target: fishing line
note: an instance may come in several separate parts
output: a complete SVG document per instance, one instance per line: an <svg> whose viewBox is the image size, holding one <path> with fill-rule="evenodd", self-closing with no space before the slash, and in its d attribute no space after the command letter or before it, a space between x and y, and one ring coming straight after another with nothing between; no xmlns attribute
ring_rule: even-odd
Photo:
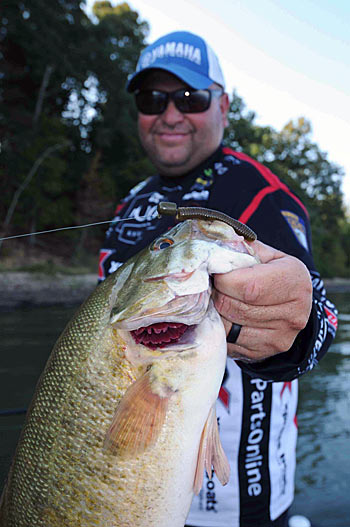
<svg viewBox="0 0 350 527"><path fill-rule="evenodd" d="M184 221L187 219L195 219L220 220L230 225L235 229L237 233L244 236L244 238L250 241L254 241L257 236L249 227L221 212L200 207L177 207L176 203L168 202L159 202L157 209L159 218L165 215L175 216L178 221ZM0 238L0 242L11 239L19 238L60 231L84 228L99 225L110 223L112 225L116 223L132 219L135 219L132 217L108 220L81 225L58 228L47 230L5 237ZM146 219L146 216L142 216L137 219L142 220Z"/></svg>
<svg viewBox="0 0 350 527"><path fill-rule="evenodd" d="M81 225L76 226L72 226L41 231L11 236L0 238L0 241L8 240L11 239L31 236L60 231L66 230L83 228L98 225L109 223L112 225L119 222L128 220L133 218L129 216L128 218L124 218L113 220L109 220L98 222ZM146 216L137 218L140 220L146 219Z"/></svg>

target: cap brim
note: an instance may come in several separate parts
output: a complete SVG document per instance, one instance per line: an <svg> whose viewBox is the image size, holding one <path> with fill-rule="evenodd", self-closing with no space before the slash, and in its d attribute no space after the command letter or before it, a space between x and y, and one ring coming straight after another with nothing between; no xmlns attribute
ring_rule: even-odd
<svg viewBox="0 0 350 527"><path fill-rule="evenodd" d="M127 84L127 91L132 92L136 90L139 86L145 76L149 72L153 70L163 70L168 72L174 75L194 89L205 89L209 87L213 82L212 80L205 76L189 70L180 66L176 65L156 65L154 64L150 67L145 68L140 71L135 73L129 80Z"/></svg>

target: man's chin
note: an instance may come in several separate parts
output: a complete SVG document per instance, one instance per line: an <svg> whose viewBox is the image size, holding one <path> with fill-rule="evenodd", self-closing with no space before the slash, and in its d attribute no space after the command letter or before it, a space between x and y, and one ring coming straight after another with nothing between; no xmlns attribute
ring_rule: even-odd
<svg viewBox="0 0 350 527"><path fill-rule="evenodd" d="M165 171L170 174L179 174L187 172L191 168L187 168L190 163L192 157L190 153L184 152L173 148L171 149L162 149L162 152L157 152L155 156L152 156L152 161L158 170L162 173Z"/></svg>

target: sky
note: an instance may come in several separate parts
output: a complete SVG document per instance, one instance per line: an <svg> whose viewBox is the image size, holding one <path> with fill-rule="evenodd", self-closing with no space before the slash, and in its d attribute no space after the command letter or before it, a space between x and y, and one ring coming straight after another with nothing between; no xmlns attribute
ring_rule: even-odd
<svg viewBox="0 0 350 527"><path fill-rule="evenodd" d="M302 116L308 119L312 126L312 140L318 144L321 150L328 153L328 159L344 168L343 190L348 211L350 207L350 0L179 0L168 2L164 0L126 0L131 8L138 12L141 20L145 20L150 24L149 43L170 31L185 30L195 32L207 41L219 57L226 82L226 88L229 94L235 89L243 99L248 109L256 112L256 122L261 125L269 125L279 130L289 121ZM91 12L94 0L87 0L87 13ZM113 5L121 2L110 0Z"/></svg>

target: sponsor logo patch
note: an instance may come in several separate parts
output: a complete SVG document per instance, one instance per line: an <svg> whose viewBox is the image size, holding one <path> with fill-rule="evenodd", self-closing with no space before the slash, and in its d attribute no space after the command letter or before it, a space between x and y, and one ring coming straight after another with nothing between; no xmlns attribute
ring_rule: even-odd
<svg viewBox="0 0 350 527"><path fill-rule="evenodd" d="M214 181L214 174L212 168L208 168L204 170L202 174L197 177L194 183L190 189L190 191L202 191L203 189L207 189L212 186L212 185Z"/></svg>
<svg viewBox="0 0 350 527"><path fill-rule="evenodd" d="M308 252L309 250L307 238L305 224L303 219L293 212L285 210L281 212L298 241Z"/></svg>
<svg viewBox="0 0 350 527"><path fill-rule="evenodd" d="M198 65L202 64L201 63L201 52L199 48L188 44L188 43L171 41L161 45L157 46L150 51L142 55L139 62L137 66L137 71L148 67L158 59L162 59L168 57L175 57L188 60Z"/></svg>
<svg viewBox="0 0 350 527"><path fill-rule="evenodd" d="M324 309L327 316L328 322L335 330L337 330L338 324L338 322L336 314L329 309L329 308L325 306Z"/></svg>
<svg viewBox="0 0 350 527"><path fill-rule="evenodd" d="M226 155L224 159L225 161L229 162L234 165L240 165L241 163L241 161L233 156L231 155Z"/></svg>
<svg viewBox="0 0 350 527"><path fill-rule="evenodd" d="M214 167L218 175L221 175L228 171L228 168L224 166L221 162L218 162L214 164Z"/></svg>
<svg viewBox="0 0 350 527"><path fill-rule="evenodd" d="M182 198L184 201L189 200L208 200L209 196L209 191L207 190L203 190L201 191L193 191L189 193L186 193Z"/></svg>

